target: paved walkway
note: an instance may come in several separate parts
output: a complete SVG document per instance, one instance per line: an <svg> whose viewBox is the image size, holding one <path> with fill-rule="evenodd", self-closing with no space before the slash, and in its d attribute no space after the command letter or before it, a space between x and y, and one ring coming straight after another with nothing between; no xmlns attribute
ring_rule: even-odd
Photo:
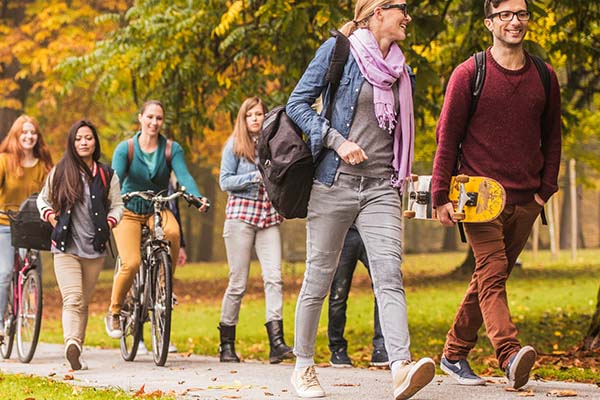
<svg viewBox="0 0 600 400"><path fill-rule="evenodd" d="M138 356L135 362L126 362L121 359L119 351L85 348L84 355L90 369L86 371L71 372L65 363L62 345L40 344L34 358L30 364L22 364L13 359L0 361L0 371L10 373L22 373L50 377L57 380L84 386L121 388L127 391L137 391L144 385L145 393L157 390L174 393L181 399L211 400L216 399L298 399L293 394L289 381L293 366L289 364L281 365L272 365L255 362L246 362L238 364L221 364L217 358L191 355L170 354L166 367L156 367L150 355ZM319 378L330 399L359 400L392 399L390 372L381 370L318 368ZM488 400L521 399L526 393L506 392L504 379L491 379L486 387L460 387L444 376L438 375L433 382L412 398L416 400ZM576 392L577 398L600 399L600 388L595 385L555 382L532 381L526 388L527 398L548 399L554 392L566 390Z"/></svg>

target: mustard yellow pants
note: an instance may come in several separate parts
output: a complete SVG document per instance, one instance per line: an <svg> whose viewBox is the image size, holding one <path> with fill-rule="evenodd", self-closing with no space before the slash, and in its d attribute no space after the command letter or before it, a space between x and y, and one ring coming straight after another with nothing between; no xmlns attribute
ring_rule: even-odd
<svg viewBox="0 0 600 400"><path fill-rule="evenodd" d="M109 309L112 314L118 314L121 310L124 299L132 284L141 262L140 248L142 225L146 224L153 230L153 215L137 214L126 209L122 219L113 232L121 263L119 271L115 274L113 283L110 308ZM170 241L172 264L174 270L180 245L180 235L179 226L174 215L168 209L161 212L162 218L162 226L165 234L165 238Z"/></svg>

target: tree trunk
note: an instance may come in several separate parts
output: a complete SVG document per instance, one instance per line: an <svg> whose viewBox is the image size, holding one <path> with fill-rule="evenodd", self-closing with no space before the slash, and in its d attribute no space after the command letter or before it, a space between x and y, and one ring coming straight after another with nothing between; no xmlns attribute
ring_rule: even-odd
<svg viewBox="0 0 600 400"><path fill-rule="evenodd" d="M563 197L563 201L560 219L560 249L571 249L571 228L572 224L571 217L571 198L568 194ZM578 229L577 236L578 240L577 247L582 249L583 245L581 240L583 237L582 224L578 224ZM567 193L570 186L570 177L568 173L565 176L565 183L563 187ZM582 193L582 189L581 185L577 185L577 202L581 202ZM576 203L573 207L577 207L578 220L581 221L581 211L579 206L578 208Z"/></svg>
<svg viewBox="0 0 600 400"><path fill-rule="evenodd" d="M198 261L209 261L212 259L213 247L213 231L215 215L215 211L211 210L202 216L202 226L200 236L200 240L197 247L199 248ZM208 169L203 169L202 173L203 179L201 179L201 186L202 190L201 193L211 201L215 201L216 189L216 182L214 177Z"/></svg>
<svg viewBox="0 0 600 400"><path fill-rule="evenodd" d="M476 262L473 251L470 246L465 259L464 260L461 265L460 265L455 269L451 272L451 275L458 276L471 276L475 269Z"/></svg>
<svg viewBox="0 0 600 400"><path fill-rule="evenodd" d="M456 228L446 228L444 231L444 235L442 249L444 251L456 251L458 248L456 233Z"/></svg>
<svg viewBox="0 0 600 400"><path fill-rule="evenodd" d="M600 288L598 292L596 310L594 314L589 328L583 340L582 350L587 351L596 351L600 350Z"/></svg>

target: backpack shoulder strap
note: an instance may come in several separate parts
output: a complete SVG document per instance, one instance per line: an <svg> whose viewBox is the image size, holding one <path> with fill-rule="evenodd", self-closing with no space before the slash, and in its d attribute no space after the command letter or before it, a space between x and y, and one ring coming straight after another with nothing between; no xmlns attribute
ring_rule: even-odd
<svg viewBox="0 0 600 400"><path fill-rule="evenodd" d="M477 106L483 87L485 81L486 71L486 56L485 51L481 51L474 54L473 56L475 64L475 72L472 79L471 84L472 93L471 100L471 104L469 114L470 117L475 113Z"/></svg>
<svg viewBox="0 0 600 400"><path fill-rule="evenodd" d="M326 118L331 121L332 106L332 102L339 86L350 51L350 43L347 37L336 29L332 29L330 32L333 37L335 37L335 43L332 56L327 73L327 80L330 86L328 107L326 111Z"/></svg>
<svg viewBox="0 0 600 400"><path fill-rule="evenodd" d="M134 156L134 140L135 139L131 138L127 140L127 162L125 172L127 173Z"/></svg>
<svg viewBox="0 0 600 400"><path fill-rule="evenodd" d="M172 156L172 149L173 141L169 139L167 139L165 150L165 159L167 163L169 170L172 170L172 166L171 162Z"/></svg>
<svg viewBox="0 0 600 400"><path fill-rule="evenodd" d="M530 54L533 62L537 70L544 87L545 94L546 98L543 115L545 115L547 111L549 101L548 100L550 96L550 74L545 62L540 57Z"/></svg>

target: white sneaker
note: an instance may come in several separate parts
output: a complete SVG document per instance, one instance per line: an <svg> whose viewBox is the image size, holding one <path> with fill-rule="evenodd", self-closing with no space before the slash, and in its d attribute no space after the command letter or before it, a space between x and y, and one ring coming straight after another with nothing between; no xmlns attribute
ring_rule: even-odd
<svg viewBox="0 0 600 400"><path fill-rule="evenodd" d="M177 347L171 342L170 341L168 349L168 353L177 353L178 351Z"/></svg>
<svg viewBox="0 0 600 400"><path fill-rule="evenodd" d="M294 370L291 377L291 383L298 396L304 398L314 398L325 397L325 393L318 380L314 364L302 370Z"/></svg>
<svg viewBox="0 0 600 400"><path fill-rule="evenodd" d="M87 363L81 358L81 354L82 350L78 342L72 339L69 339L66 344L65 349L65 357L69 363L71 368L73 371L82 370L87 370L88 368Z"/></svg>
<svg viewBox="0 0 600 400"><path fill-rule="evenodd" d="M404 364L398 369L397 373L393 376L394 396L394 400L407 400L432 381L435 375L435 362L430 358L426 357L417 362L401 361Z"/></svg>
<svg viewBox="0 0 600 400"><path fill-rule="evenodd" d="M149 355L150 353L143 340L140 340L138 347L137 354L138 355Z"/></svg>

